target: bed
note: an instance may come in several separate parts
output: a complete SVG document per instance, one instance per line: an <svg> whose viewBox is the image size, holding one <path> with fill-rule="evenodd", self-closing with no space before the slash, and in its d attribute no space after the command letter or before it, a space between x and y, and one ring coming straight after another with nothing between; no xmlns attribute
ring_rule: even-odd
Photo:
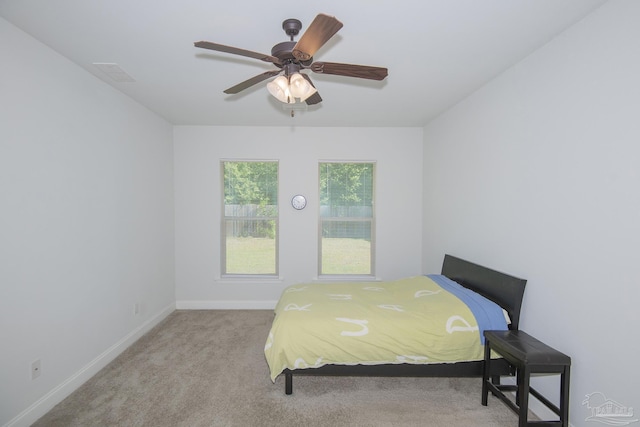
<svg viewBox="0 0 640 427"><path fill-rule="evenodd" d="M456 377L481 377L484 351L483 330L518 329L526 280L502 273L447 254L444 258L441 274L410 277L388 282L304 284L292 286L285 289L276 307L274 320L265 345L265 355L273 382L282 373L285 377L285 394L292 394L293 375L352 376ZM511 373L509 365L500 359L492 364L492 375L507 375Z"/></svg>

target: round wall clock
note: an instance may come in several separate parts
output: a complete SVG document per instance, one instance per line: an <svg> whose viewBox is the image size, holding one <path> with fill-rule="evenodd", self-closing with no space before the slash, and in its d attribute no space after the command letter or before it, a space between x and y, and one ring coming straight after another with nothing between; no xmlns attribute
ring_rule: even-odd
<svg viewBox="0 0 640 427"><path fill-rule="evenodd" d="M292 207L298 210L301 210L305 208L307 203L305 196L301 195L296 195L291 199L291 203Z"/></svg>

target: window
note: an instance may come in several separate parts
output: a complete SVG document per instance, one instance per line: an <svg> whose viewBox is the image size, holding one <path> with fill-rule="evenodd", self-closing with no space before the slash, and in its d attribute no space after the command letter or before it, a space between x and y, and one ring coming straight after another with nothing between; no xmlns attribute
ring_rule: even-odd
<svg viewBox="0 0 640 427"><path fill-rule="evenodd" d="M319 168L320 206L319 275L374 275L374 269L374 163L355 162L320 163Z"/></svg>
<svg viewBox="0 0 640 427"><path fill-rule="evenodd" d="M278 275L277 249L278 245L278 163L274 161L222 161L222 169L224 190L222 235L222 275Z"/></svg>

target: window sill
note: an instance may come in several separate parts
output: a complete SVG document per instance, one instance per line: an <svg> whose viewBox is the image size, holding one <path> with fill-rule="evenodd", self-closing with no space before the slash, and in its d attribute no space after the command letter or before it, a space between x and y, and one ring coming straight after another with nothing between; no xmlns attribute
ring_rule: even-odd
<svg viewBox="0 0 640 427"><path fill-rule="evenodd" d="M375 276L365 275L320 275L311 280L314 282L379 282L383 280Z"/></svg>
<svg viewBox="0 0 640 427"><path fill-rule="evenodd" d="M281 276L261 275L224 275L215 279L214 282L218 284L253 284L276 283L281 283L285 280Z"/></svg>

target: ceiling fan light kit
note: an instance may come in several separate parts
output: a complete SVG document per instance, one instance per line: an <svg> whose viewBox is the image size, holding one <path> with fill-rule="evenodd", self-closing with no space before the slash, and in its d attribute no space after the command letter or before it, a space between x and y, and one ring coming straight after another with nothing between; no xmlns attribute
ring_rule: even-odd
<svg viewBox="0 0 640 427"><path fill-rule="evenodd" d="M231 94L237 93L272 77L277 76L266 85L269 93L284 104L294 104L298 101L307 105L313 105L323 101L316 88L307 74L300 72L304 69L309 69L313 72L376 80L382 80L388 76L387 68L338 63L320 62L313 62L313 55L332 37L342 28L343 24L334 17L319 13L298 41L294 42L294 36L298 35L302 27L301 21L294 19L288 19L283 22L282 27L286 34L290 37L290 41L278 43L272 49L269 55L205 41L195 42L196 47L249 57L274 64L279 70L267 71L225 90L224 93Z"/></svg>
<svg viewBox="0 0 640 427"><path fill-rule="evenodd" d="M297 98L302 102L306 101L310 96L317 92L302 76L300 73L295 73L287 79L285 76L279 76L267 84L267 88L271 95L280 101L288 104L295 103Z"/></svg>
<svg viewBox="0 0 640 427"><path fill-rule="evenodd" d="M317 93L317 89L310 84L299 71L300 67L290 62L283 67L285 74L277 77L272 81L267 84L267 88L271 95L280 101L287 104L296 103L297 98L300 102L304 102L312 95Z"/></svg>

